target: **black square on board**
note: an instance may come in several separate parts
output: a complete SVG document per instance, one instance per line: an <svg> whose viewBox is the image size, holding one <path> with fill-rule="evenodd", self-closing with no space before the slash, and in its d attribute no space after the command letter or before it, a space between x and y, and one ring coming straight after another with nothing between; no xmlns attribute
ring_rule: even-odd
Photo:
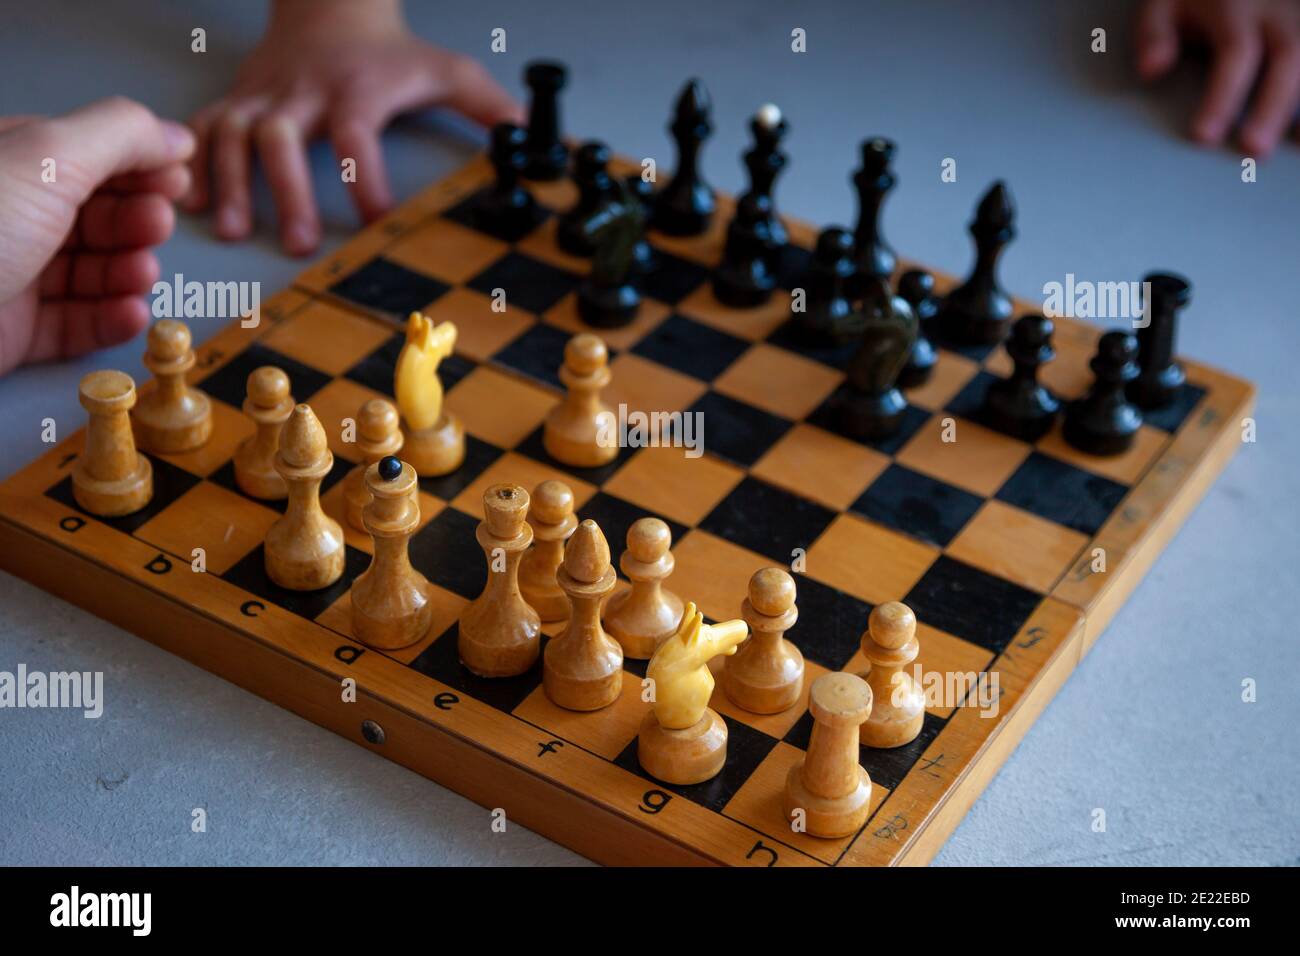
<svg viewBox="0 0 1300 956"><path fill-rule="evenodd" d="M536 429L516 447L515 451L528 457L565 472L591 484L599 486L608 481L639 449L635 447L621 445L615 458L607 464L593 468L580 468L557 461L547 453L544 443L544 424Z"/></svg>
<svg viewBox="0 0 1300 956"><path fill-rule="evenodd" d="M296 402L308 402L313 395L332 380L332 376L287 356L260 343L254 342L231 360L198 383L198 387L211 396L241 410L247 393L247 379L255 369L269 365L281 369L289 377L291 394Z"/></svg>
<svg viewBox="0 0 1300 956"><path fill-rule="evenodd" d="M465 459L459 468L447 475L436 477L420 476L419 480L420 489L445 501L450 501L469 485L503 453L500 449L467 433L465 437L466 447Z"/></svg>
<svg viewBox="0 0 1300 956"><path fill-rule="evenodd" d="M394 397L394 374L398 358L405 343L405 333L398 332L394 334L383 344L360 360L345 373L345 378L390 397Z"/></svg>
<svg viewBox="0 0 1300 956"><path fill-rule="evenodd" d="M1090 473L1053 457L1034 451L1009 478L995 496L999 500L1085 534L1094 536L1127 493L1126 487L1110 479Z"/></svg>
<svg viewBox="0 0 1300 956"><path fill-rule="evenodd" d="M449 505L436 515L409 540L409 554L412 565L432 582L469 600L477 598L484 588L487 580L487 558L479 547L475 536L478 520Z"/></svg>
<svg viewBox="0 0 1300 956"><path fill-rule="evenodd" d="M558 373L563 363L565 346L572 337L570 333L543 322L532 325L524 332L493 355L494 362L558 389L563 388ZM610 349L611 358L617 353Z"/></svg>
<svg viewBox="0 0 1300 956"><path fill-rule="evenodd" d="M860 646L862 633L866 628L872 605L803 574L796 576L798 619L789 635L806 658L831 670L839 670L849 662Z"/></svg>
<svg viewBox="0 0 1300 956"><path fill-rule="evenodd" d="M489 191L485 189L470 196L442 214L442 217L476 230L504 242L515 243L522 239L544 222L550 216L550 211L539 204L534 204L532 216L513 224L506 224L495 222L480 213L481 198Z"/></svg>
<svg viewBox="0 0 1300 956"><path fill-rule="evenodd" d="M746 467L751 466L792 427L790 421L713 391L708 391L685 413L689 415L699 414L701 425L695 437L706 451Z"/></svg>
<svg viewBox="0 0 1300 956"><path fill-rule="evenodd" d="M777 743L776 739L737 720L721 715L728 729L727 760L718 776L698 784L686 785L668 784L654 779L641 767L637 754L638 741L634 738L615 759L615 764L652 783L651 789L668 791L716 812L721 812L734 795L755 771Z"/></svg>
<svg viewBox="0 0 1300 956"><path fill-rule="evenodd" d="M115 517L103 517L92 515L80 507L75 500L71 473L45 492L48 497L102 523L129 535L167 508L202 480L179 467L152 456L146 456L152 467L153 494L150 500L142 509L131 514Z"/></svg>
<svg viewBox="0 0 1300 956"><path fill-rule="evenodd" d="M806 554L837 514L818 504L747 475L698 525L702 530L768 557L781 566L787 566L793 559L797 548Z"/></svg>
<svg viewBox="0 0 1300 956"><path fill-rule="evenodd" d="M265 566L264 545L260 544L221 576L225 581L280 607L305 618L314 619L348 591L354 579L366 570L370 563L372 556L350 546L345 546L345 563L343 575L330 587L313 591L300 591L283 588L273 582L267 574Z"/></svg>
<svg viewBox="0 0 1300 956"><path fill-rule="evenodd" d="M941 547L946 546L978 511L984 500L980 497L892 462L851 506L852 510L876 522Z"/></svg>
<svg viewBox="0 0 1300 956"><path fill-rule="evenodd" d="M678 257L659 249L655 249L655 262L653 270L640 278L639 285L645 295L663 303L674 306L697 288L708 278L709 272L705 267Z"/></svg>
<svg viewBox="0 0 1300 956"><path fill-rule="evenodd" d="M982 413L986 396L990 386L999 380L998 376L981 369L947 404L946 409L969 420L984 425Z"/></svg>
<svg viewBox="0 0 1300 956"><path fill-rule="evenodd" d="M845 384L838 387L808 418L808 422L847 439L891 456L897 453L931 418L931 413L909 403L904 410L899 426L891 434L876 438L863 438L847 433L841 417L841 406L850 394L850 387Z"/></svg>
<svg viewBox="0 0 1300 956"><path fill-rule="evenodd" d="M999 343L983 344L971 344L955 342L944 333L942 305L938 314L922 323L923 331L935 346L964 357L978 363L982 363L993 351Z"/></svg>
<svg viewBox="0 0 1300 956"><path fill-rule="evenodd" d="M1168 404L1156 409L1142 410L1144 421L1148 424L1167 432L1172 433L1177 431L1206 393L1205 389L1185 382L1177 390L1172 401Z"/></svg>
<svg viewBox="0 0 1300 956"><path fill-rule="evenodd" d="M409 666L413 669L497 709L509 712L521 704L542 682L542 658L540 652L535 665L523 674L505 678L484 678L474 674L461 664L458 654L458 624L453 624L416 658Z"/></svg>
<svg viewBox="0 0 1300 956"><path fill-rule="evenodd" d="M899 785L947 723L946 719L926 712L921 730L916 739L898 748L880 749L859 746L859 762L866 769L873 783L892 791ZM783 738L787 744L806 751L814 722L811 713L805 712Z"/></svg>
<svg viewBox="0 0 1300 956"><path fill-rule="evenodd" d="M813 343L808 341L797 319L793 317L773 330L766 340L770 344L779 347L842 371L860 344L856 339L836 344Z"/></svg>
<svg viewBox="0 0 1300 956"><path fill-rule="evenodd" d="M946 555L940 555L903 600L925 624L982 647L996 654L1001 652L1015 636L1042 600L1041 596L1021 586L980 570Z"/></svg>
<svg viewBox="0 0 1300 956"><path fill-rule="evenodd" d="M423 311L451 288L437 279L419 273L379 256L332 286L330 290L333 294L362 306L403 320L413 311Z"/></svg>
<svg viewBox="0 0 1300 956"><path fill-rule="evenodd" d="M724 371L750 347L747 341L675 314L670 316L636 344L633 353L706 382L711 381Z"/></svg>
<svg viewBox="0 0 1300 956"><path fill-rule="evenodd" d="M575 290L581 281L578 276L515 251L511 251L468 282L468 287L491 297L496 288L504 290L507 309L520 308L539 315L552 307L567 294Z"/></svg>
<svg viewBox="0 0 1300 956"><path fill-rule="evenodd" d="M644 517L658 517L668 525L673 543L677 543L687 530L684 526L600 490L579 509L578 518L595 520L606 538L617 570L619 557L625 548L628 530L634 522Z"/></svg>

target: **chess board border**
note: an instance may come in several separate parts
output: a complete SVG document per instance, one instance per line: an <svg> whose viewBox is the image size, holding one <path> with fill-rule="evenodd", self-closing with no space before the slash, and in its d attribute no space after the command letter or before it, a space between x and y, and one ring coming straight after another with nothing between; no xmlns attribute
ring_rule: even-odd
<svg viewBox="0 0 1300 956"><path fill-rule="evenodd" d="M436 681L433 695L400 660L365 650L345 636L255 596L214 575L159 574L160 549L91 519L78 528L75 548L41 531L69 519L67 508L44 494L67 467L67 452L78 447L80 431L5 483L0 493L0 566L268 699L490 807L504 807L509 817L603 863L752 863L777 858L770 834L680 799L666 821L640 801L647 784L593 753L571 746L553 767L538 756L538 735L551 732L493 708ZM1188 361L1189 378L1207 388L1207 396L1091 541L1108 552L1109 573L1090 573L1091 547L1058 582L1009 645L986 666L1002 675L1001 716L983 720L972 707L958 708L859 835L832 861L836 866L928 863L1241 443L1236 423L1250 411L1254 391L1247 383ZM491 172L481 158L429 188L301 276L296 286L267 300L262 313L271 328L314 300L373 319L378 316L331 292L337 282L397 240L461 201L487 182ZM201 374L209 374L248 348L247 335L235 322L199 348ZM827 865L825 860L780 843L781 864ZM357 679L358 703L340 705L340 680ZM791 223L807 243L809 226Z"/></svg>

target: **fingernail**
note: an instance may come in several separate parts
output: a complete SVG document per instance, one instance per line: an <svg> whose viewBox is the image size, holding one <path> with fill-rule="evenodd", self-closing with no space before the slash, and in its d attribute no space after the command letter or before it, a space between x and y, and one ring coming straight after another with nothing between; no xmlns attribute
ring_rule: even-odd
<svg viewBox="0 0 1300 956"><path fill-rule="evenodd" d="M194 137L192 131L184 125L165 119L162 123L165 141L173 157L179 159L187 156L192 152L194 145Z"/></svg>
<svg viewBox="0 0 1300 956"><path fill-rule="evenodd" d="M216 225L218 233L227 236L233 236L240 233L243 223L243 218L237 209L231 206L225 206L218 212Z"/></svg>
<svg viewBox="0 0 1300 956"><path fill-rule="evenodd" d="M314 248L317 242L317 232L311 225L301 222L295 222L286 227L284 238L284 243L290 250L301 253L309 252Z"/></svg>

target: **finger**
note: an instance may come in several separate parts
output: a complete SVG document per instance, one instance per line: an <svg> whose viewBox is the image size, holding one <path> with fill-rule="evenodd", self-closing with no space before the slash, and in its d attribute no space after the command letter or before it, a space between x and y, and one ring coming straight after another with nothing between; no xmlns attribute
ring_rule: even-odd
<svg viewBox="0 0 1300 956"><path fill-rule="evenodd" d="M1208 144L1216 144L1222 141L1228 129L1240 113L1260 64L1262 52L1261 38L1251 28L1234 26L1223 31L1215 39L1215 59L1204 97L1192 125L1192 135L1197 141Z"/></svg>
<svg viewBox="0 0 1300 956"><path fill-rule="evenodd" d="M1168 72L1177 60L1179 49L1179 40L1176 19L1176 0L1146 0L1139 11L1136 33L1137 66L1140 76L1147 80L1152 80Z"/></svg>
<svg viewBox="0 0 1300 956"><path fill-rule="evenodd" d="M182 208L191 213L200 212L207 208L210 198L211 157L214 126L227 105L224 101L217 101L202 109L191 117L188 124L194 134L196 143L194 152L189 162L191 178L190 190L181 200Z"/></svg>
<svg viewBox="0 0 1300 956"><path fill-rule="evenodd" d="M54 258L41 275L39 286L42 298L49 299L113 297L131 295L142 295L150 291L160 275L160 264L150 249L137 249L125 252L103 253L80 252L71 254L61 253Z"/></svg>
<svg viewBox="0 0 1300 956"><path fill-rule="evenodd" d="M164 168L145 172L128 173L111 179L102 186L100 191L106 191L118 194L157 193L175 202L188 191L191 181L190 167L179 162Z"/></svg>
<svg viewBox="0 0 1300 956"><path fill-rule="evenodd" d="M264 101L259 99L236 104L226 111L216 124L213 135L212 159L215 191L215 231L217 236L226 240L238 240L246 237L252 229L250 135L253 123L264 107Z"/></svg>
<svg viewBox="0 0 1300 956"><path fill-rule="evenodd" d="M447 89L439 103L484 126L490 126L503 122L522 124L525 120L523 107L495 80L481 63L471 57L457 56L453 59L446 75Z"/></svg>
<svg viewBox="0 0 1300 956"><path fill-rule="evenodd" d="M53 300L42 303L37 315L35 333L25 361L35 362L70 358L127 341L139 334L150 322L150 308L141 297L135 295L82 300Z"/></svg>
<svg viewBox="0 0 1300 956"><path fill-rule="evenodd" d="M36 114L18 114L9 116L0 117L0 133L10 130L36 119L43 118Z"/></svg>
<svg viewBox="0 0 1300 956"><path fill-rule="evenodd" d="M393 204L378 134L388 119L373 103L364 104L354 99L336 105L330 128L331 141L340 163L355 162L355 176L347 185L363 221L370 222L384 214Z"/></svg>
<svg viewBox="0 0 1300 956"><path fill-rule="evenodd" d="M1265 43L1268 49L1268 63L1249 115L1240 132L1242 148L1253 155L1267 156L1274 149L1300 104L1300 29L1276 23L1265 23Z"/></svg>
<svg viewBox="0 0 1300 956"><path fill-rule="evenodd" d="M175 215L171 203L159 195L149 193L126 196L98 193L83 205L66 248L70 250L84 250L100 252L152 247L166 241L173 229Z"/></svg>
<svg viewBox="0 0 1300 956"><path fill-rule="evenodd" d="M257 136L259 156L276 204L282 245L291 255L304 255L315 249L320 239L319 217L313 193L310 166L307 158L304 132L315 123L321 110L316 103L305 101L284 104L262 118L258 123Z"/></svg>
<svg viewBox="0 0 1300 956"><path fill-rule="evenodd" d="M105 180L131 171L155 169L189 159L194 147L193 134L182 125L158 118L143 105L122 97L110 97L49 121L54 132L55 149L66 158L58 167L74 171L72 181L84 198Z"/></svg>

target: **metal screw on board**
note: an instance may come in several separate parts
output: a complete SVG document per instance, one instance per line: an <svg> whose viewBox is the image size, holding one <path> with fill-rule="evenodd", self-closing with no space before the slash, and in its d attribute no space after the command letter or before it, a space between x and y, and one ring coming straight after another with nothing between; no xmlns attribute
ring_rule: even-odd
<svg viewBox="0 0 1300 956"><path fill-rule="evenodd" d="M362 722L361 729L362 734L366 741L372 744L381 745L385 742L386 737L385 732L381 726L372 720L368 719Z"/></svg>

